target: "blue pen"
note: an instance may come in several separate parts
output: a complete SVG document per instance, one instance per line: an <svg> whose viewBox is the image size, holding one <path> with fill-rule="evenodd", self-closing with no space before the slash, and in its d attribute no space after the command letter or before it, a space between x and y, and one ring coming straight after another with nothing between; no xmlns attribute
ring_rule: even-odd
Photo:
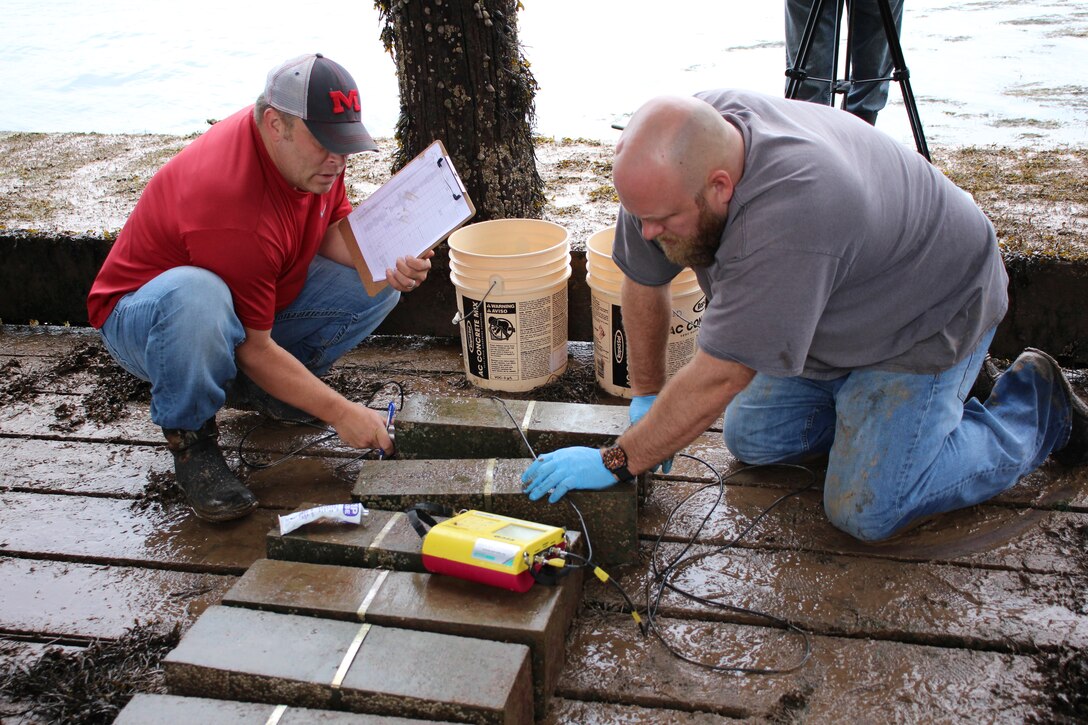
<svg viewBox="0 0 1088 725"><path fill-rule="evenodd" d="M388 407L386 429L391 438L393 437L393 424L396 407L394 401L390 401ZM384 449L379 449L379 460L383 460L385 454Z"/></svg>

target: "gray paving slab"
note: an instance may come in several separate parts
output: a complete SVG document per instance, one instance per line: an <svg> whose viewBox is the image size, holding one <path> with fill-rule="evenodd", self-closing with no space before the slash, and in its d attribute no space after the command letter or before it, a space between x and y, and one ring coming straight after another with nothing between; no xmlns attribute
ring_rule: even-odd
<svg viewBox="0 0 1088 725"><path fill-rule="evenodd" d="M163 662L167 684L171 694L246 700L305 707L483 723L519 724L533 722L529 649L523 645L309 617L218 606L207 609Z"/></svg>
<svg viewBox="0 0 1088 725"><path fill-rule="evenodd" d="M627 406L478 398L448 398L428 396L416 396L407 400L396 419L397 440L400 456L424 459L449 458L504 458L533 457L517 429L522 430L536 455L570 445L602 446L609 444L629 426Z"/></svg>
<svg viewBox="0 0 1088 725"><path fill-rule="evenodd" d="M474 509L579 531L582 527L575 506L585 523L595 560L602 564L622 564L637 561L637 543L639 510L638 487L634 482L619 484L601 491L581 491L569 493L560 503L549 504L546 499L531 502L522 489L521 476L531 459L464 459L460 460L407 460L363 461L352 496L367 506L378 509L402 511L416 503L433 502L454 510Z"/></svg>
<svg viewBox="0 0 1088 725"><path fill-rule="evenodd" d="M293 614L370 622L380 625L524 644L530 648L537 717L544 714L564 662L566 635L578 609L582 588L582 569L575 569L556 586L537 584L525 593L514 592L445 576L260 559L246 572L224 596L222 604Z"/></svg>
<svg viewBox="0 0 1088 725"><path fill-rule="evenodd" d="M175 725L179 723L191 723L195 725L307 725L311 723L327 725L437 725L436 721L295 707L288 706L161 694L137 693L114 719L114 725Z"/></svg>
<svg viewBox="0 0 1088 725"><path fill-rule="evenodd" d="M421 550L421 540L403 512L372 509L360 525L347 525L335 523L315 522L282 536L276 527L267 533L266 546L268 558L311 563L391 569L401 571L424 572ZM313 504L305 503L298 510L310 509Z"/></svg>

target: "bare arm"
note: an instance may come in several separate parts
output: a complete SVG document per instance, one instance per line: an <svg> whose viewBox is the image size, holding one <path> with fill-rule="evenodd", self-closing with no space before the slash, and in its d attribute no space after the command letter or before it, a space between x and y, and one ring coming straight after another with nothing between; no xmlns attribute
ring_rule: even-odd
<svg viewBox="0 0 1088 725"><path fill-rule="evenodd" d="M698 349L692 361L679 370L663 389L654 405L641 420L617 440L628 456L628 469L635 474L648 470L661 461L665 460L690 443L708 428L740 391L744 389L755 375L755 371L740 364L716 358Z"/></svg>
<svg viewBox="0 0 1088 725"><path fill-rule="evenodd" d="M671 310L671 294L669 285L653 286L642 285L624 276L621 288L621 299L624 326L628 345L628 369L632 391L636 395L657 394L664 387L666 375L666 351Z"/></svg>
<svg viewBox="0 0 1088 725"><path fill-rule="evenodd" d="M326 385L293 356L273 341L270 332L246 328L246 340L236 348L236 357L239 367L258 385L272 396L316 416L335 428L339 436L346 444L358 448L382 448L389 454L394 448L387 432L385 419L380 413L365 406L350 401Z"/></svg>

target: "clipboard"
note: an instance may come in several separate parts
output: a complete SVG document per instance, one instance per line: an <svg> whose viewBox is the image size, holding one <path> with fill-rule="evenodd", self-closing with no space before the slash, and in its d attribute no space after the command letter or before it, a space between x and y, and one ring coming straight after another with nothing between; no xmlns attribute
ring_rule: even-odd
<svg viewBox="0 0 1088 725"><path fill-rule="evenodd" d="M436 140L340 221L339 228L355 267L368 294L373 296L387 285L385 270L394 267L396 259L406 256L418 256L434 248L473 216L476 210L442 142Z"/></svg>

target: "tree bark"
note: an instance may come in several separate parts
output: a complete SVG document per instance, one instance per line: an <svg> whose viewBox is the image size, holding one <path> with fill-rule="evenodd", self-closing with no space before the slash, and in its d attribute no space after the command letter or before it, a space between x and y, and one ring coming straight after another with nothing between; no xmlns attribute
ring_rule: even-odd
<svg viewBox="0 0 1088 725"><path fill-rule="evenodd" d="M382 39L396 63L400 96L400 113L396 133L398 149L393 162L395 172L438 138L445 144L477 210L475 221L503 218L540 218L544 205L543 183L537 170L532 135L536 83L521 52L516 27L517 0L375 0L384 22Z"/></svg>

